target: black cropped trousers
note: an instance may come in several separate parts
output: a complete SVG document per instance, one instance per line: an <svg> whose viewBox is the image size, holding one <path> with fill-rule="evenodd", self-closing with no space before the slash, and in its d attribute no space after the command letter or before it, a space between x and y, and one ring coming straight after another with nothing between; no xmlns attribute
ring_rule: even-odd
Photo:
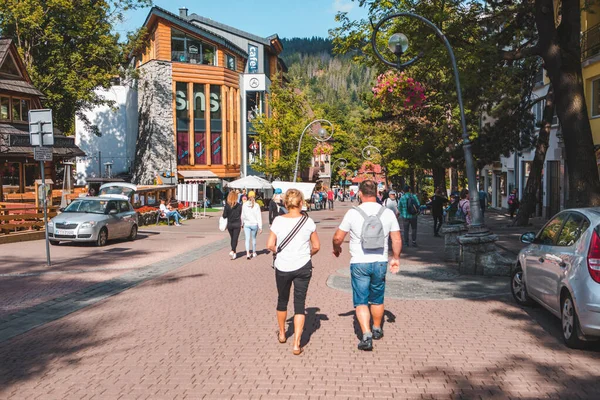
<svg viewBox="0 0 600 400"><path fill-rule="evenodd" d="M305 304L307 292L310 280L312 276L312 262L310 261L298 270L287 272L280 271L276 268L276 282L278 293L277 311L287 311L292 283L294 286L294 313L304 315L305 313Z"/></svg>

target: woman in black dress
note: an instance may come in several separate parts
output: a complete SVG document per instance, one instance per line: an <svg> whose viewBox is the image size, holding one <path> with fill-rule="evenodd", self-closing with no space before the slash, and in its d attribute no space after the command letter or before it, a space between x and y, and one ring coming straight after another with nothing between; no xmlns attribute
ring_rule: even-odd
<svg viewBox="0 0 600 400"><path fill-rule="evenodd" d="M231 251L229 254L233 261L236 257L236 250L241 229L241 220L242 206L238 202L238 196L233 190L228 194L222 217L227 219L227 229L230 235L231 241Z"/></svg>

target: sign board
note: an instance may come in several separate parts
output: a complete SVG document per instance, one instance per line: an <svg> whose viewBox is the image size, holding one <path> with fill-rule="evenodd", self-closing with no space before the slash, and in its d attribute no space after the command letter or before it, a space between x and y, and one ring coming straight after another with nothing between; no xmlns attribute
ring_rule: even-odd
<svg viewBox="0 0 600 400"><path fill-rule="evenodd" d="M52 161L53 159L53 155L52 148L50 147L46 147L36 146L38 147L34 147L34 160L37 161Z"/></svg>
<svg viewBox="0 0 600 400"><path fill-rule="evenodd" d="M244 74L243 77L243 85L246 91L265 91L267 88L267 79L265 74L252 74L254 75Z"/></svg>
<svg viewBox="0 0 600 400"><path fill-rule="evenodd" d="M252 74L253 73L258 73L259 61L259 51L258 47L251 44L248 44L248 72Z"/></svg>
<svg viewBox="0 0 600 400"><path fill-rule="evenodd" d="M54 145L52 110L50 109L40 109L38 110L29 110L28 114L29 122L30 142L32 146L52 146Z"/></svg>

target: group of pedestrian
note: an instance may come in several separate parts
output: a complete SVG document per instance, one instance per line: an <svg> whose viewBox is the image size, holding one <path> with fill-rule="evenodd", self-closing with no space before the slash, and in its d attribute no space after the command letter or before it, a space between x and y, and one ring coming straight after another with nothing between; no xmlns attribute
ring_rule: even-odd
<svg viewBox="0 0 600 400"><path fill-rule="evenodd" d="M382 326L384 311L385 278L388 268L393 273L399 272L399 260L402 244L399 225L394 211L377 203L377 185L370 180L362 182L359 189L360 205L349 210L344 217L333 238L333 255L339 257L342 252L342 245L347 235L350 234L350 264L354 306L362 335L358 344L358 349L368 351L373 350L373 340L380 340L384 336ZM314 266L311 259L321 248L315 222L300 210L304 201L302 192L295 189L288 189L283 199L287 214L276 217L273 221L267 247L274 255L275 280L278 292L277 311L278 329L276 333L279 343L287 343L286 326L287 310L291 289L293 284L294 322L293 355L302 354L301 339L304 327L306 297ZM392 255L390 260L388 242L391 237L391 249Z"/></svg>
<svg viewBox="0 0 600 400"><path fill-rule="evenodd" d="M246 257L248 260L257 257L256 246L256 235L262 233L262 218L260 205L256 201L256 193L252 191L245 193L240 197L234 190L228 194L223 213L223 218L227 219L227 228L231 241L231 250L229 255L232 260L237 258L237 245L241 229L244 229ZM242 200L246 197L246 201Z"/></svg>

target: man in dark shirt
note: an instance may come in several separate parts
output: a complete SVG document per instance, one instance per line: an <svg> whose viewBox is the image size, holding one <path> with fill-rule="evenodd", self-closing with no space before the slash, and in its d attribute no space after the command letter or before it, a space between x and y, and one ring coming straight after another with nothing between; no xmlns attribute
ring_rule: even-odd
<svg viewBox="0 0 600 400"><path fill-rule="evenodd" d="M431 202L431 207L432 214L434 221L434 237L440 237L439 232L443 222L443 210L446 203L448 203L448 199L443 195L441 190L437 188Z"/></svg>

